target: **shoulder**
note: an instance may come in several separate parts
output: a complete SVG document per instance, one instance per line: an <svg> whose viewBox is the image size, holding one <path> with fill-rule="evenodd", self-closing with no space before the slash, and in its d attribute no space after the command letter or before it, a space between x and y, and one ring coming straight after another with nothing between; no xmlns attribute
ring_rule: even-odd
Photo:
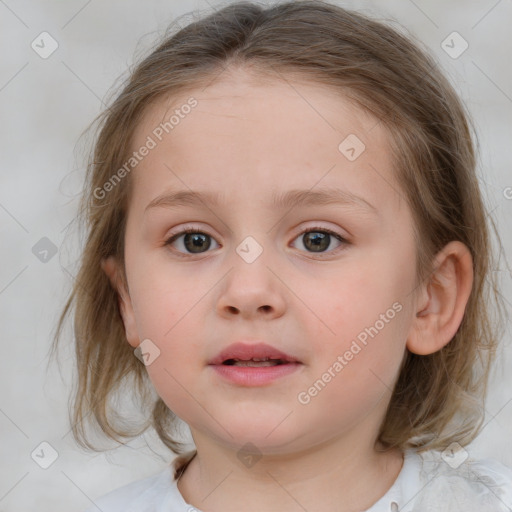
<svg viewBox="0 0 512 512"><path fill-rule="evenodd" d="M512 469L494 459L484 459L476 460L471 458L465 449L457 445L455 449L447 450L443 452L430 451L417 454L419 465L419 477L422 488L414 502L413 512L421 512L433 510L440 511L453 511L457 510L485 512L512 512Z"/></svg>
<svg viewBox="0 0 512 512"><path fill-rule="evenodd" d="M143 512L155 510L155 506L163 500L168 491L173 479L172 468L169 466L163 470L146 478L135 481L114 490L94 500L94 504L89 507L85 512L98 512L99 509L103 512L127 512L132 511Z"/></svg>

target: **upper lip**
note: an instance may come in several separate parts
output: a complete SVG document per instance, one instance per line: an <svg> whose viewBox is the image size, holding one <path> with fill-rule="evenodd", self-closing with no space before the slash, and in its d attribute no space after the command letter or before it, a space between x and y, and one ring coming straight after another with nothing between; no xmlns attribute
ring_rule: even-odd
<svg viewBox="0 0 512 512"><path fill-rule="evenodd" d="M247 361L255 358L262 359L266 358L273 359L278 359L287 362L295 362L299 363L298 359L275 348L267 344L263 343L251 344L242 342L238 342L228 346L224 349L213 359L208 363L211 365L219 365L230 359L237 359Z"/></svg>

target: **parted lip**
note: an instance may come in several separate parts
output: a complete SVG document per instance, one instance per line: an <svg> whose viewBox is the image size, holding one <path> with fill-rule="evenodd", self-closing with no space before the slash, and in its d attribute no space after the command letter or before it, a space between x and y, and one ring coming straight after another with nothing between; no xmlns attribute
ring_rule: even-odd
<svg viewBox="0 0 512 512"><path fill-rule="evenodd" d="M223 349L217 356L208 363L210 365L220 365L230 359L236 359L244 361L248 361L254 358L261 359L265 358L274 359L278 359L286 363L301 363L296 358L277 349L268 344L262 343L252 344L241 342L236 342Z"/></svg>

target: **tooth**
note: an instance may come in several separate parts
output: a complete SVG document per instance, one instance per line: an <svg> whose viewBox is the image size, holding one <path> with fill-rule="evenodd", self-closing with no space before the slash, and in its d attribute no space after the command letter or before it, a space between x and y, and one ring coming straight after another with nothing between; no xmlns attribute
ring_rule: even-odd
<svg viewBox="0 0 512 512"><path fill-rule="evenodd" d="M274 360L272 361L268 360L264 361L255 361L249 360L251 361L235 361L234 365L238 366L257 367L265 367L278 365L278 362Z"/></svg>
<svg viewBox="0 0 512 512"><path fill-rule="evenodd" d="M260 362L267 361L271 359L267 357L263 358L252 358L248 360L243 360L236 358L231 358L235 361L251 361L249 360Z"/></svg>

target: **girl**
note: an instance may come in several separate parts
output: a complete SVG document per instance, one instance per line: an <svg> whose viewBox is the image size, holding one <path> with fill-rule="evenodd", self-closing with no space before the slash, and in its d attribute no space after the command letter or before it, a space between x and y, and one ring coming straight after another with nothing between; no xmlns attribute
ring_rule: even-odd
<svg viewBox="0 0 512 512"><path fill-rule="evenodd" d="M73 431L77 441L91 448L82 423L90 413L106 435L114 439L139 435L149 424L130 430L114 422L112 397L121 384L152 409L151 423L167 448L180 455L162 472L95 499L89 511L220 511L503 511L512 510L512 470L493 460L474 461L466 447L481 429L485 390L499 333L487 310L498 293L491 280L492 256L485 209L478 186L471 134L463 105L430 57L393 29L324 1L295 1L264 8L249 2L234 3L187 26L168 38L135 68L121 94L104 114L82 201L88 234L76 283L58 324L57 339L64 319L73 307L79 383L74 403ZM196 449L187 453L170 432L178 417L189 425Z"/></svg>

